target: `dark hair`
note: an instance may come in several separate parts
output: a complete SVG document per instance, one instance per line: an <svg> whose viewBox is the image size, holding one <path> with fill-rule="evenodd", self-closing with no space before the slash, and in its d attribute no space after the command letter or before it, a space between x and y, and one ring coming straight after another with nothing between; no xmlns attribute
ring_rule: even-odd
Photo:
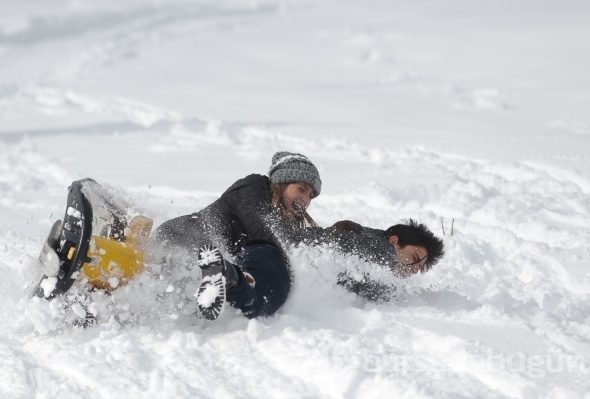
<svg viewBox="0 0 590 399"><path fill-rule="evenodd" d="M398 237L398 245L402 247L409 245L423 246L427 252L427 261L422 270L423 272L428 270L440 260L444 254L444 245L442 240L438 238L423 224L419 223L412 219L403 220L403 224L399 224L389 227L386 231L387 236L390 237L394 235Z"/></svg>

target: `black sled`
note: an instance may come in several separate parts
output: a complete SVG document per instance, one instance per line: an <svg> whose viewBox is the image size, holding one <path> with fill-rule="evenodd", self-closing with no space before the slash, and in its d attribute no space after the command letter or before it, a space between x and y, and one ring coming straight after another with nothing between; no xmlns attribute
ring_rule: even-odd
<svg viewBox="0 0 590 399"><path fill-rule="evenodd" d="M115 239L123 237L126 222L123 211L114 204L101 186L90 178L74 181L69 187L65 214L63 220L56 220L42 248L39 258L41 269L43 275L33 291L34 296L50 300L58 295L66 293L72 286L80 274L83 264L91 261L88 256L90 242L98 220L105 223L98 223L105 229L101 233L105 236ZM98 202L102 206L95 206Z"/></svg>

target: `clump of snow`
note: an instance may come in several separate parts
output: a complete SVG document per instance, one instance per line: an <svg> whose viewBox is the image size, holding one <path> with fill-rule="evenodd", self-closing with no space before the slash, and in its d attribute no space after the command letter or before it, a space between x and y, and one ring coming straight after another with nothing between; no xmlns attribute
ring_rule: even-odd
<svg viewBox="0 0 590 399"><path fill-rule="evenodd" d="M220 293L220 289L217 285L213 284L207 284L201 294L197 296L196 292L194 295L197 299L197 303L201 306L207 308L211 306L215 301L218 297Z"/></svg>
<svg viewBox="0 0 590 399"><path fill-rule="evenodd" d="M42 288L44 297L48 298L53 291L57 283L57 277L51 276L43 280L40 286Z"/></svg>
<svg viewBox="0 0 590 399"><path fill-rule="evenodd" d="M120 282L119 278L117 277L110 277L108 280L110 287L114 289L117 288Z"/></svg>
<svg viewBox="0 0 590 399"><path fill-rule="evenodd" d="M82 218L82 215L80 211L70 206L69 206L66 212L67 215L72 216L78 218Z"/></svg>

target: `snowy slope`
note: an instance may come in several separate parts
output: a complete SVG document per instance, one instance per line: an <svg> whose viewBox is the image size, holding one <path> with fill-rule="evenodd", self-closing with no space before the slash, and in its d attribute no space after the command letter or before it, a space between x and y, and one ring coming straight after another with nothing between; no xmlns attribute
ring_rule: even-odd
<svg viewBox="0 0 590 399"><path fill-rule="evenodd" d="M587 397L590 359L590 119L587 112L590 101L590 5L584 1L377 1L324 0L142 1L25 0L0 3L0 293L0 398L313 397L509 397ZM158 222L205 207L236 179L252 172L264 173L276 149L304 152L318 165L324 184L321 196L311 204L310 213L324 227L344 218L383 229L408 217L419 219L440 236L445 225L446 256L431 272L399 283L398 298L389 304L368 304L333 284L335 274L344 268L368 267L359 260L308 247L291 252L296 281L292 297L276 317L250 321L228 312L217 323L206 323L189 315L195 304L179 301L177 281L160 281L147 274L109 296L95 297L101 319L98 326L87 330L63 326L56 303L32 302L28 295L37 274L35 259L53 220L62 217L68 183L89 175L131 199L135 209Z"/></svg>

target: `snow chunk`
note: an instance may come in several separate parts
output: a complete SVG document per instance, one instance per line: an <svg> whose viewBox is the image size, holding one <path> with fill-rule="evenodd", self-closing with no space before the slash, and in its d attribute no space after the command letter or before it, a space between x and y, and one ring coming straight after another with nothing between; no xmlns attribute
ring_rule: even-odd
<svg viewBox="0 0 590 399"><path fill-rule="evenodd" d="M219 287L213 284L208 284L204 291L198 296L196 292L194 295L197 299L197 303L201 306L207 308L211 306L220 295L220 291Z"/></svg>
<svg viewBox="0 0 590 399"><path fill-rule="evenodd" d="M71 306L71 309L76 316L80 318L85 318L86 316L86 311L84 307L80 303L76 303Z"/></svg>
<svg viewBox="0 0 590 399"><path fill-rule="evenodd" d="M70 206L67 210L67 215L72 216L79 219L82 219L82 215L80 211Z"/></svg>
<svg viewBox="0 0 590 399"><path fill-rule="evenodd" d="M110 277L108 280L109 285L114 289L115 288L119 285L119 278L115 277Z"/></svg>
<svg viewBox="0 0 590 399"><path fill-rule="evenodd" d="M52 293L55 288L57 281L57 277L48 277L41 282L40 286L43 291L43 295L47 298Z"/></svg>

